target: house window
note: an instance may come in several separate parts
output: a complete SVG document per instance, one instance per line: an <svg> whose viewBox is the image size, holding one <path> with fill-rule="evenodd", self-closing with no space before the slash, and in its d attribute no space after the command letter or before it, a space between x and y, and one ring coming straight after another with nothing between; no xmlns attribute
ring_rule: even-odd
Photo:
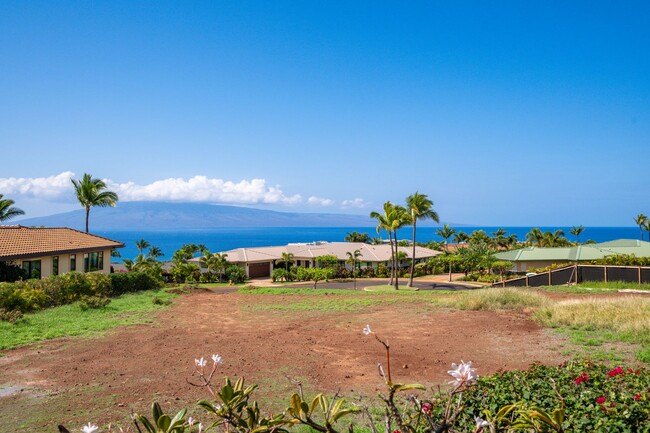
<svg viewBox="0 0 650 433"><path fill-rule="evenodd" d="M23 261L22 264L23 269L27 272L28 278L32 278L39 279L41 278L41 260L35 260L33 261Z"/></svg>
<svg viewBox="0 0 650 433"><path fill-rule="evenodd" d="M71 254L70 257L70 271L76 271L76 254Z"/></svg>
<svg viewBox="0 0 650 433"><path fill-rule="evenodd" d="M96 252L88 253L84 254L84 272L91 272L103 269L103 252Z"/></svg>
<svg viewBox="0 0 650 433"><path fill-rule="evenodd" d="M53 256L52 261L52 275L58 275L59 273L59 257L57 256Z"/></svg>

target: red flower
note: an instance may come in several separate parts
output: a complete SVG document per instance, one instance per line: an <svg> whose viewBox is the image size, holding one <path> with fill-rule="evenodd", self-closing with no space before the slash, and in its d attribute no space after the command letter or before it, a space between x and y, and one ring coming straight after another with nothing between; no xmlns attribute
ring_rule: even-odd
<svg viewBox="0 0 650 433"><path fill-rule="evenodd" d="M427 403L423 403L422 406L422 411L425 413L430 414L431 412L431 404Z"/></svg>
<svg viewBox="0 0 650 433"><path fill-rule="evenodd" d="M602 405L606 400L606 398L604 397L600 397L596 398L596 403L600 404Z"/></svg>
<svg viewBox="0 0 650 433"><path fill-rule="evenodd" d="M633 397L635 399L633 400L639 401L641 399L641 395L642 394L638 393Z"/></svg>
<svg viewBox="0 0 650 433"><path fill-rule="evenodd" d="M607 374L610 377L614 377L618 375L624 374L624 372L621 366L619 366L609 371Z"/></svg>
<svg viewBox="0 0 650 433"><path fill-rule="evenodd" d="M581 384L579 383L585 382L589 380L589 377L587 373L586 372L582 372L575 381L576 384Z"/></svg>

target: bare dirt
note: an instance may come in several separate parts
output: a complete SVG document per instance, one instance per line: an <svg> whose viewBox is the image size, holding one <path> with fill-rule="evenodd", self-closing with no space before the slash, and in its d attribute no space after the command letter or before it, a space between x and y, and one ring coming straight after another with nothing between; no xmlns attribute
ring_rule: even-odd
<svg viewBox="0 0 650 433"><path fill-rule="evenodd" d="M0 418L15 431L56 431L56 424L61 422L74 426L90 421L104 423L111 420L123 422L131 410L147 412L151 401L160 401L168 410L192 407L197 400L209 397L205 389L191 386L195 358L206 357L218 352L225 359L214 375L219 383L225 375L245 377L248 383L260 384L258 398L271 404L274 410L281 410L296 387L288 378L302 382L307 391L332 392L339 390L346 396L374 396L384 386L376 368L378 362L385 364L385 349L371 336L364 336L361 330L367 324L390 343L393 380L397 382L419 382L429 385L446 384L450 377L446 374L451 362L472 361L482 375L510 369L523 369L535 362L550 364L561 362L565 357L559 354L569 343L547 332L522 313L451 311L436 308L422 301L390 303L386 294L387 303L361 308L357 311L283 311L264 309L265 305L311 301L314 297L254 295L234 293L194 293L177 298L173 306L159 314L153 325L127 326L93 339L61 339L8 351L0 360L0 385L13 391L0 398Z"/></svg>

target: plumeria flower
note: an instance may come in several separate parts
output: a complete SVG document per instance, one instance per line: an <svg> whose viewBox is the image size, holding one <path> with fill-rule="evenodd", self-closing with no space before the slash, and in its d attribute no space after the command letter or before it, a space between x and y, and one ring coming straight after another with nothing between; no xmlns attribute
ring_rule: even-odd
<svg viewBox="0 0 650 433"><path fill-rule="evenodd" d="M475 373L477 368L471 368L472 362L470 361L466 363L462 359L460 364L452 363L451 368L453 369L448 371L448 374L455 378L451 382L450 380L449 384L454 384L457 388L465 385L469 385L475 382L476 378L480 377Z"/></svg>
<svg viewBox="0 0 650 433"><path fill-rule="evenodd" d="M201 367L202 368L206 366L207 365L207 361L202 357L199 359L195 359L195 363L197 367Z"/></svg>
<svg viewBox="0 0 650 433"><path fill-rule="evenodd" d="M371 331L370 327L368 323L363 329L363 334L367 336L372 333L372 329Z"/></svg>
<svg viewBox="0 0 650 433"><path fill-rule="evenodd" d="M222 357L221 356L217 354L213 354L211 358L212 358L214 365L221 364L223 363Z"/></svg>
<svg viewBox="0 0 650 433"><path fill-rule="evenodd" d="M476 424L477 431L480 428L484 428L489 426L489 423L481 418L477 416L474 417Z"/></svg>
<svg viewBox="0 0 650 433"><path fill-rule="evenodd" d="M189 426L190 426L190 430L192 428L195 422L195 420L191 417L189 417L187 421Z"/></svg>
<svg viewBox="0 0 650 433"><path fill-rule="evenodd" d="M84 427L80 430L84 433L95 433L99 428L98 426L89 422L87 425L83 426Z"/></svg>
<svg viewBox="0 0 650 433"><path fill-rule="evenodd" d="M203 431L203 425L204 424L200 423L198 425L198 433L202 433Z"/></svg>

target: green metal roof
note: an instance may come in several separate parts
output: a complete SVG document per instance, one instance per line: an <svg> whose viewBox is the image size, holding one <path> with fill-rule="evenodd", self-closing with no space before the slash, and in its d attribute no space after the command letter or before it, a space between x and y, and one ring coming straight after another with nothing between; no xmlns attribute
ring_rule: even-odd
<svg viewBox="0 0 650 433"><path fill-rule="evenodd" d="M612 255L634 255L638 257L650 257L650 242L626 239L621 239L597 244L590 244L571 247L550 248L530 247L503 252L495 254L496 259L515 262L528 261L588 261L600 259Z"/></svg>

